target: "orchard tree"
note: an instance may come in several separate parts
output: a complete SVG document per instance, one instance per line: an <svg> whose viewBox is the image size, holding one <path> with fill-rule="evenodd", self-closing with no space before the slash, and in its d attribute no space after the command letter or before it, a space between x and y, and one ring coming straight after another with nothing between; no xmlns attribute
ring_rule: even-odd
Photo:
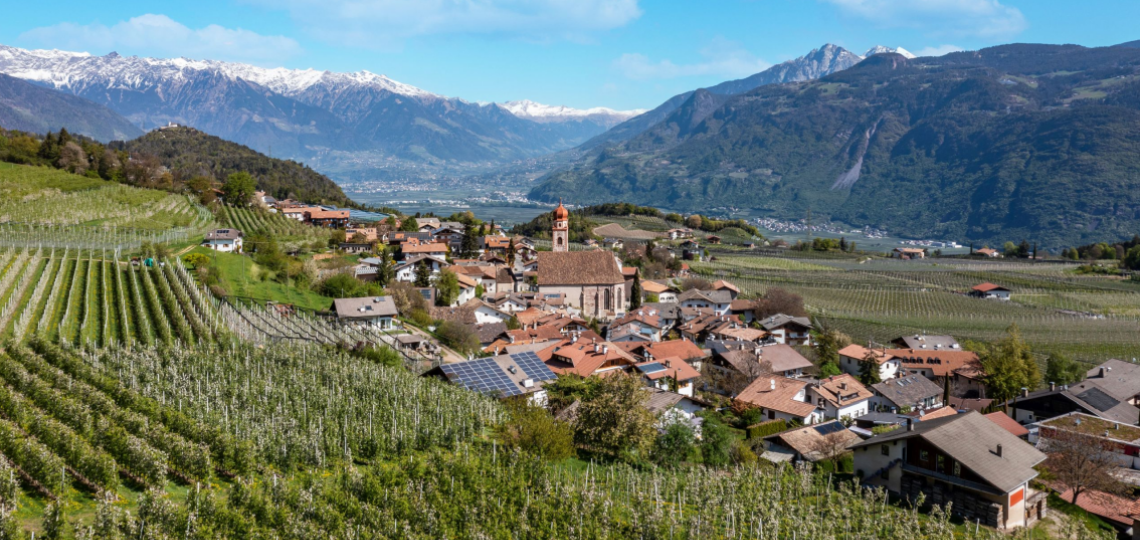
<svg viewBox="0 0 1140 540"><path fill-rule="evenodd" d="M577 416L576 441L587 447L629 461L635 461L645 458L654 441L656 419L646 407L649 394L643 390L643 384L639 378L622 374L599 379L595 392L581 400Z"/></svg>
<svg viewBox="0 0 1140 540"><path fill-rule="evenodd" d="M255 183L253 178L249 173L243 172L237 172L229 175L222 188L223 194L227 203L234 206L245 207L249 205L253 198L255 190Z"/></svg>
<svg viewBox="0 0 1140 540"><path fill-rule="evenodd" d="M458 279L456 274L450 270L444 268L440 273L436 281L437 295L437 304L441 306L450 306L457 301L460 291Z"/></svg>

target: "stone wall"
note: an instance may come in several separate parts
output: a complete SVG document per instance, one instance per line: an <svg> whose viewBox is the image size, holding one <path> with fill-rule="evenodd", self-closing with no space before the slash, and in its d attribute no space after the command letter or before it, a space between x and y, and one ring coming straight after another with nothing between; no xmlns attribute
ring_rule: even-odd
<svg viewBox="0 0 1140 540"><path fill-rule="evenodd" d="M979 519L982 524L995 528L1004 528L1003 507L999 504L979 496L973 492L957 489L941 482L932 482L928 485L925 477L904 472L901 481L901 495L906 499L913 502L917 500L919 493L925 493L925 505L931 505L936 504L944 507L947 503L952 503L951 514L961 516L971 523Z"/></svg>

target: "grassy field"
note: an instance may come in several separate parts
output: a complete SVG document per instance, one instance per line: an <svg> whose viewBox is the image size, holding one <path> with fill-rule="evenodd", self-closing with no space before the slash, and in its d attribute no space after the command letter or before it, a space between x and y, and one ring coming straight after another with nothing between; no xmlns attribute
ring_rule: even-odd
<svg viewBox="0 0 1140 540"><path fill-rule="evenodd" d="M299 307L312 310L328 310L332 304L332 299L308 290L302 291L295 287L269 279L265 270L258 265L249 257L228 253L217 253L207 248L197 247L191 253L200 253L211 257L220 273L221 286L230 295L263 300L272 300L280 303L293 304Z"/></svg>
<svg viewBox="0 0 1140 540"><path fill-rule="evenodd" d="M1108 358L1140 358L1140 284L1111 278L1079 276L1072 272L1074 265L952 259L918 261L842 258L836 259L798 258L798 253L777 257L765 257L738 251L715 250L716 261L692 264L693 270L709 278L731 279L747 294L761 294L771 287L779 287L802 295L811 313L859 341L871 340L886 341L902 335L922 332L951 334L959 339L992 340L1000 338L1010 324L1016 323L1037 353L1061 352L1086 362L1098 362ZM1006 302L973 298L965 294L975 284L991 282L1013 289L1013 301Z"/></svg>

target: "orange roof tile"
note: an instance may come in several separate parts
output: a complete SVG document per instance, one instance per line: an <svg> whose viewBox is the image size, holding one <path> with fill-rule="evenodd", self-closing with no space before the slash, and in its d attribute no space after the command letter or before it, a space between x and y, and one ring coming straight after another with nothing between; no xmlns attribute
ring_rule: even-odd
<svg viewBox="0 0 1140 540"><path fill-rule="evenodd" d="M867 357L869 354L873 354L877 362L881 364L893 359L892 355L881 350L872 350L857 344L852 344L845 347L838 352L839 355L855 359L860 361Z"/></svg>
<svg viewBox="0 0 1140 540"><path fill-rule="evenodd" d="M988 419L994 422L1014 435L1020 437L1026 437L1029 433L1028 429L1021 425L1015 420L1002 412L999 411L983 415Z"/></svg>
<svg viewBox="0 0 1140 540"><path fill-rule="evenodd" d="M805 389L808 383L804 381L780 377L762 377L754 381L737 396L734 400L745 404L765 409L769 409L799 417L806 417L816 410L816 406L806 402L795 400L796 395Z"/></svg>

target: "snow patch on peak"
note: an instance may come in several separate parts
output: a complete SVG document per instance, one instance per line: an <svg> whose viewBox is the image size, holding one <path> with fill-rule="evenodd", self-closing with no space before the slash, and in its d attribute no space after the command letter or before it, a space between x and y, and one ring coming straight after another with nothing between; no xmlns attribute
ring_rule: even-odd
<svg viewBox="0 0 1140 540"><path fill-rule="evenodd" d="M878 54L889 53L893 53L901 55L908 59L916 58L916 55L901 47L892 48L880 45L876 45L862 55L865 58Z"/></svg>
<svg viewBox="0 0 1140 540"><path fill-rule="evenodd" d="M552 122L570 120L601 118L620 122L644 113L646 109L620 111L604 107L597 107L586 109L577 109L560 105L554 106L540 103L529 100L519 100L496 104L501 108L518 117L530 120Z"/></svg>

